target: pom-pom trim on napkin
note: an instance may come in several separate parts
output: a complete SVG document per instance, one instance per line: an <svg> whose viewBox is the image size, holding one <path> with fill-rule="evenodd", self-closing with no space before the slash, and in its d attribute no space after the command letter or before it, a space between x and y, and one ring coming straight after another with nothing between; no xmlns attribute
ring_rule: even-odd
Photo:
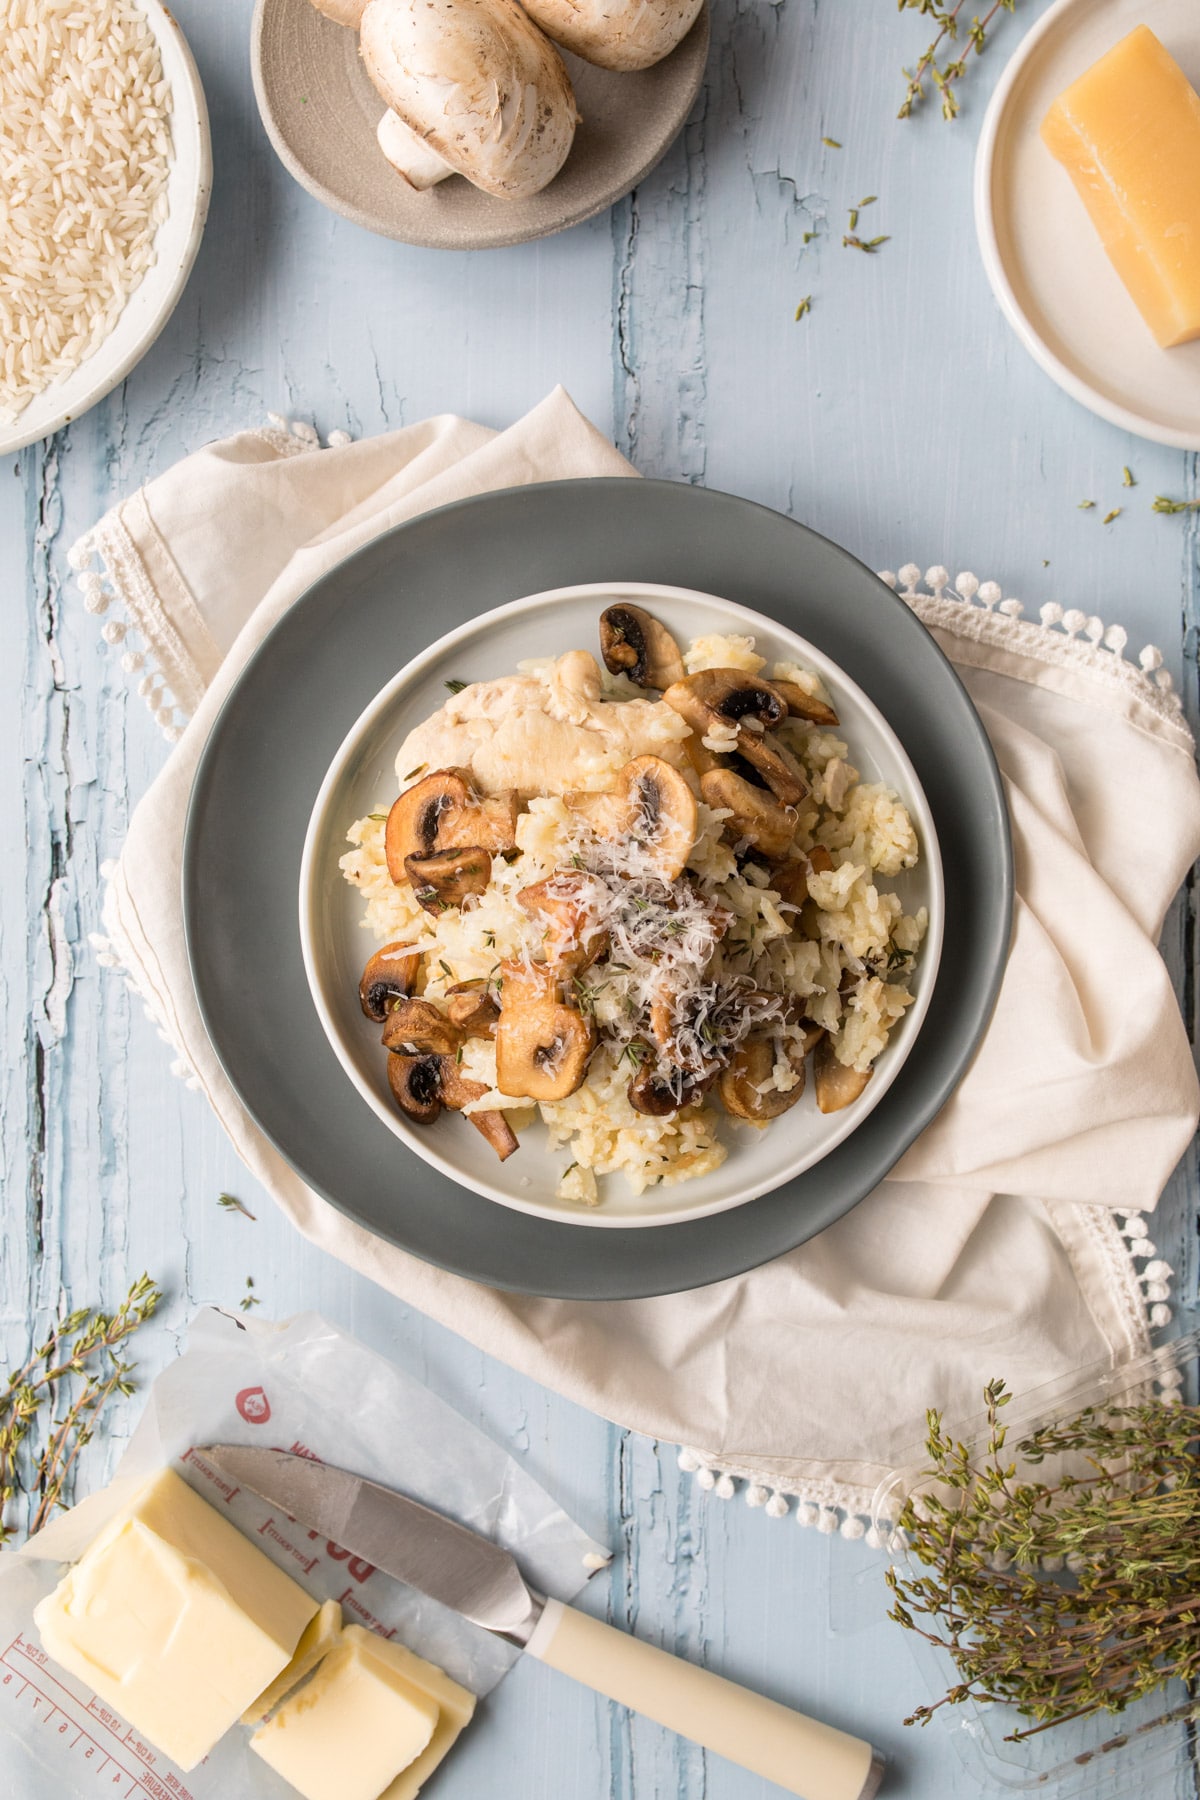
<svg viewBox="0 0 1200 1800"><path fill-rule="evenodd" d="M1170 672L1163 667L1163 654L1155 644L1142 647L1136 665L1125 657L1129 636L1121 625L1107 625L1097 616L1049 602L1039 608L1040 624L1024 618L1024 603L1004 596L1002 587L994 581L981 581L971 572L962 572L952 579L946 567L934 565L921 574L919 566L909 562L897 572L880 571L880 578L904 599L928 627L946 629L956 637L1026 654L1037 660L1085 671L1145 703L1159 718L1192 739Z"/></svg>
<svg viewBox="0 0 1200 1800"><path fill-rule="evenodd" d="M146 578L141 561L116 507L69 549L67 562L76 575L86 611L104 619L100 636L111 649L120 651L124 673L138 677L135 687L169 744L176 743L201 696L188 658L176 653L177 635ZM331 431L323 447L314 426L271 413L266 424L253 433L281 456L296 456L323 448L339 448L353 441L345 431Z"/></svg>
<svg viewBox="0 0 1200 1800"><path fill-rule="evenodd" d="M862 1509L861 1490L827 1481L773 1483L758 1469L713 1457L686 1445L678 1451L678 1468L694 1477L701 1489L722 1500L732 1500L740 1492L746 1504L775 1520L793 1516L799 1526L852 1540L863 1540L872 1548L885 1547L884 1540ZM1172 1266L1159 1257L1142 1214L1115 1215L1103 1206L1081 1207L1081 1215L1105 1252L1117 1284L1123 1289L1134 1355L1149 1352L1151 1330L1164 1328L1172 1319L1171 1290ZM1168 1367L1154 1376L1158 1397L1168 1405L1181 1401L1182 1372Z"/></svg>

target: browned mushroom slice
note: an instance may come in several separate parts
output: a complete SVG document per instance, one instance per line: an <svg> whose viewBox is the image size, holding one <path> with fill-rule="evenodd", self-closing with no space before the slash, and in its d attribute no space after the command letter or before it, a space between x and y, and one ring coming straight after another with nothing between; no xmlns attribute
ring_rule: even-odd
<svg viewBox="0 0 1200 1800"><path fill-rule="evenodd" d="M386 1049L407 1054L440 1055L455 1052L461 1041L461 1032L436 1005L427 1000L407 998L397 1003L388 1014L382 1040Z"/></svg>
<svg viewBox="0 0 1200 1800"><path fill-rule="evenodd" d="M762 730L774 729L787 717L787 703L772 683L745 671L727 668L711 668L689 676L684 684L707 710L725 723L739 726L747 719L754 720ZM663 696L671 704L669 695Z"/></svg>
<svg viewBox="0 0 1200 1800"><path fill-rule="evenodd" d="M795 1052L788 1051L787 1059L798 1076L797 1084L785 1092L774 1089L761 1091L770 1078L779 1053L774 1042L767 1037L751 1036L739 1045L727 1067L721 1071L718 1085L721 1098L727 1110L734 1116L756 1123L779 1117L797 1103L804 1091L804 1061L798 1047Z"/></svg>
<svg viewBox="0 0 1200 1800"><path fill-rule="evenodd" d="M600 622L600 640L603 659L610 673L625 675L638 686L662 690L684 677L685 669L676 641L661 623L640 607L625 602L609 607L602 615Z"/></svg>
<svg viewBox="0 0 1200 1800"><path fill-rule="evenodd" d="M408 945L396 942L384 946L371 957L365 967L359 985L360 1004L365 1015L377 1023L385 1022L389 1002L410 995L420 969L421 953Z"/></svg>
<svg viewBox="0 0 1200 1800"><path fill-rule="evenodd" d="M552 966L507 962L502 967L501 1010L496 1034L497 1086L506 1095L540 1101L562 1099L575 1092L582 1083L595 1041L594 1029L579 1012L558 1000L558 978Z"/></svg>
<svg viewBox="0 0 1200 1800"><path fill-rule="evenodd" d="M681 1075L677 1080L664 1080L656 1067L652 1052L645 1046L646 1057L628 1085L628 1097L635 1110L652 1117L667 1117L693 1104L702 1097L710 1083L710 1077L686 1078Z"/></svg>
<svg viewBox="0 0 1200 1800"><path fill-rule="evenodd" d="M388 868L393 883L400 885L407 881L406 859L410 856L423 857L446 845L439 842L442 820L447 813L465 810L472 792L469 774L461 769L452 768L434 771L403 792L390 809L385 830L385 851Z"/></svg>
<svg viewBox="0 0 1200 1800"><path fill-rule="evenodd" d="M701 790L706 803L714 809L728 809L734 816L725 822L724 835L731 843L745 841L768 858L782 857L791 843L797 823L797 813L793 807L782 804L764 789L756 787L729 769L716 768L701 776Z"/></svg>
<svg viewBox="0 0 1200 1800"><path fill-rule="evenodd" d="M787 680L773 679L771 685L785 700L790 716L797 717L823 728L831 728L840 725L839 717L832 707L814 696L810 695L796 683Z"/></svg>
<svg viewBox="0 0 1200 1800"><path fill-rule="evenodd" d="M460 983L446 991L446 1016L464 1039L493 1036L499 1015L498 1008L484 981Z"/></svg>
<svg viewBox="0 0 1200 1800"><path fill-rule="evenodd" d="M719 668L702 671L672 685L662 697L692 728L693 736L686 745L699 774L719 764L712 751L701 740L716 728L734 726L737 732L736 744L729 746L753 766L783 804L794 805L808 792L808 783L800 767L790 753L768 739L767 734L787 717L787 704L772 684L740 670Z"/></svg>
<svg viewBox="0 0 1200 1800"><path fill-rule="evenodd" d="M515 847L517 800L512 793L482 798L473 789L469 773L457 767L431 772L398 797L389 813L385 830L385 853L390 877L397 886L409 880L405 861L410 857L425 858L438 851L476 847L492 853L506 853Z"/></svg>
<svg viewBox="0 0 1200 1800"><path fill-rule="evenodd" d="M830 873L834 867L831 853L826 846L817 843L808 853L808 864L810 873Z"/></svg>
<svg viewBox="0 0 1200 1800"><path fill-rule="evenodd" d="M464 1076L455 1056L447 1055L439 1060L440 1100L447 1109L460 1112L473 1101L480 1099L487 1091L485 1086ZM519 1141L501 1111L489 1109L464 1115L496 1152L502 1162L519 1147Z"/></svg>
<svg viewBox="0 0 1200 1800"><path fill-rule="evenodd" d="M410 1120L418 1124L433 1123L441 1113L440 1066L439 1057L390 1054L387 1060L387 1072L390 1089L399 1107Z"/></svg>
<svg viewBox="0 0 1200 1800"><path fill-rule="evenodd" d="M406 856L404 866L416 898L423 909L435 915L452 908L460 908L469 897L481 895L487 888L491 875L491 855L479 845L464 848L435 851L427 856Z"/></svg>
<svg viewBox="0 0 1200 1800"><path fill-rule="evenodd" d="M785 747L774 742L766 734L757 734L746 726L739 731L738 753L750 764L779 800L786 805L795 805L809 793L809 783L798 762Z"/></svg>
<svg viewBox="0 0 1200 1800"><path fill-rule="evenodd" d="M677 879L682 873L696 841L698 818L696 799L683 776L660 757L645 754L627 763L619 773L616 790L623 804L618 834L636 841L651 853L659 874L668 882Z"/></svg>
<svg viewBox="0 0 1200 1800"><path fill-rule="evenodd" d="M835 1055L832 1038L825 1036L816 1045L813 1062L815 1095L819 1110L825 1115L844 1109L860 1097L874 1071L860 1072L840 1062Z"/></svg>
<svg viewBox="0 0 1200 1800"><path fill-rule="evenodd" d="M543 947L548 964L568 963L579 974L598 959L608 947L609 934L593 927L588 904L590 878L582 871L564 870L519 891L516 897L519 904L532 918L546 920L546 934Z"/></svg>

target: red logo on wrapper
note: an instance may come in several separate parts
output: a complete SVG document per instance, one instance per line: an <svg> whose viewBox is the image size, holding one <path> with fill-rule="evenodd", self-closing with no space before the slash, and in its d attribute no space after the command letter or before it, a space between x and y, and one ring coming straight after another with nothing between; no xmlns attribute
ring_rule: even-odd
<svg viewBox="0 0 1200 1800"><path fill-rule="evenodd" d="M235 1403L238 1413L246 1422L257 1425L265 1424L271 1418L271 1407L264 1390L260 1385L243 1389L235 1396Z"/></svg>

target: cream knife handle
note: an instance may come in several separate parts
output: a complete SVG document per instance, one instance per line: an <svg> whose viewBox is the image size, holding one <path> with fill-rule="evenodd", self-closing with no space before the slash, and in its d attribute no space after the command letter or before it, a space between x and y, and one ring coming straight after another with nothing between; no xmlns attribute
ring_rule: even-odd
<svg viewBox="0 0 1200 1800"><path fill-rule="evenodd" d="M882 1760L869 1744L761 1696L620 1631L601 1621L550 1598L525 1648L529 1654L596 1691L807 1800L871 1800L882 1776Z"/></svg>

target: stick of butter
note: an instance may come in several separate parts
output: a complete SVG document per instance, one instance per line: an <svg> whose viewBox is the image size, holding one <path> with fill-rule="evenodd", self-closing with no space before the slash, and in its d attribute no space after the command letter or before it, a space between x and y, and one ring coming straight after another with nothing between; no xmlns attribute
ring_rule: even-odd
<svg viewBox="0 0 1200 1800"><path fill-rule="evenodd" d="M48 1656L86 1684L154 1746L186 1771L194 1768L288 1662L318 1604L169 1468L152 1477L96 1538L55 1589L36 1608L34 1618Z"/></svg>
<svg viewBox="0 0 1200 1800"><path fill-rule="evenodd" d="M290 1695L251 1739L251 1748L308 1800L413 1800L423 1783L438 1765L474 1712L474 1697L437 1668L401 1645L349 1625L306 1684Z"/></svg>
<svg viewBox="0 0 1200 1800"><path fill-rule="evenodd" d="M1040 127L1043 141L1072 177L1113 264L1161 347L1174 347L1200 337L1200 97L1154 33L1142 23L1057 98Z"/></svg>
<svg viewBox="0 0 1200 1800"><path fill-rule="evenodd" d="M342 1634L342 1608L337 1600L326 1600L304 1631L287 1666L242 1714L242 1723L251 1726L260 1725L290 1691L298 1685L336 1645Z"/></svg>

